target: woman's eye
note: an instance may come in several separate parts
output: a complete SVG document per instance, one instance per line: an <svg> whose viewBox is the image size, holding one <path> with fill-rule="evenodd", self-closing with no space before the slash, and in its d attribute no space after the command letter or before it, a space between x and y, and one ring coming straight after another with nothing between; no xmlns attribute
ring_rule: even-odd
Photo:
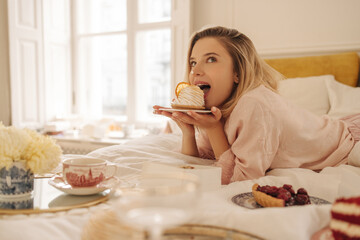
<svg viewBox="0 0 360 240"><path fill-rule="evenodd" d="M207 61L207 62L211 63L216 62L216 58L214 57L209 57Z"/></svg>
<svg viewBox="0 0 360 240"><path fill-rule="evenodd" d="M190 63L190 67L194 67L196 64L196 62L195 61L191 61Z"/></svg>

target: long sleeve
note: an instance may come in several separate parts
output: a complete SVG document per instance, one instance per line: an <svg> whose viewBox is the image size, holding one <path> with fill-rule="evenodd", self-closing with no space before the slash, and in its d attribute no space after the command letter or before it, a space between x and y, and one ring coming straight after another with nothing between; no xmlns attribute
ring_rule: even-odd
<svg viewBox="0 0 360 240"><path fill-rule="evenodd" d="M241 107L240 103L234 110L232 115L225 126L225 130L228 134L228 138L231 148L221 155L216 165L222 167L222 182L226 184L230 182L249 179L252 179L264 176L266 171L270 166L278 147L279 131L277 126L271 125L274 121L271 120L271 115L268 111L263 109L261 105L255 100L248 100L246 103L247 107Z"/></svg>
<svg viewBox="0 0 360 240"><path fill-rule="evenodd" d="M347 162L347 156L354 144L354 140L351 135L345 122L325 116L319 117L288 102L277 94L264 87L260 86L241 97L225 124L224 129L231 147L221 155L215 165L222 167L222 180L223 184L235 181L258 178L265 175L266 171L273 168L288 168L299 167L318 170L328 166L336 166ZM198 143L199 152L201 157L214 159L210 143L205 134L200 132Z"/></svg>

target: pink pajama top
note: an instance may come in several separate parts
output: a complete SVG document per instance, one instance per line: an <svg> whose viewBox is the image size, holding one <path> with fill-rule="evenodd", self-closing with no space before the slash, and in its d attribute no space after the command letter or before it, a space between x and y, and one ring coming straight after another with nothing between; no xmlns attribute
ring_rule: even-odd
<svg viewBox="0 0 360 240"><path fill-rule="evenodd" d="M319 170L329 166L336 166L347 162L347 157L354 144L354 140L347 127L346 122L325 116L320 117L308 111L295 106L276 93L263 86L259 86L245 94L240 98L236 106L224 125L225 134L231 147L221 155L215 165L222 167L222 183L227 184L235 181L258 178L265 175L267 170L275 168L306 168L314 170ZM205 133L200 132L197 138L199 153L201 158L215 159L210 143Z"/></svg>

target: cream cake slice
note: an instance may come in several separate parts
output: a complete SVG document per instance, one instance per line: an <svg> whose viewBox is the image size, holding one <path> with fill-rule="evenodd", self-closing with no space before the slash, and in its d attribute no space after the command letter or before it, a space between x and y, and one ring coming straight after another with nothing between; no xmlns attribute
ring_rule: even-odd
<svg viewBox="0 0 360 240"><path fill-rule="evenodd" d="M193 109L205 109L204 93L198 86L194 85L190 85L188 86L183 88L171 103L172 108Z"/></svg>
<svg viewBox="0 0 360 240"><path fill-rule="evenodd" d="M360 240L360 197L352 197L350 198L340 198L335 201L332 206L331 211L331 215L330 228L335 239L336 240L343 239L356 240Z"/></svg>

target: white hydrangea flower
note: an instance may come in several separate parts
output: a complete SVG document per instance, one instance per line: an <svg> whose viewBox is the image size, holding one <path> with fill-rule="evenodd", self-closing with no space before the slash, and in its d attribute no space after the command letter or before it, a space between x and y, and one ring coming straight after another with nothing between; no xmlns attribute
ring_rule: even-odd
<svg viewBox="0 0 360 240"><path fill-rule="evenodd" d="M45 173L58 166L61 160L60 158L62 153L61 149L52 138L40 134L34 131L27 129L19 129L11 126L6 128L0 121L0 169L4 167L9 168L14 161L25 160L29 169L34 173Z"/></svg>

